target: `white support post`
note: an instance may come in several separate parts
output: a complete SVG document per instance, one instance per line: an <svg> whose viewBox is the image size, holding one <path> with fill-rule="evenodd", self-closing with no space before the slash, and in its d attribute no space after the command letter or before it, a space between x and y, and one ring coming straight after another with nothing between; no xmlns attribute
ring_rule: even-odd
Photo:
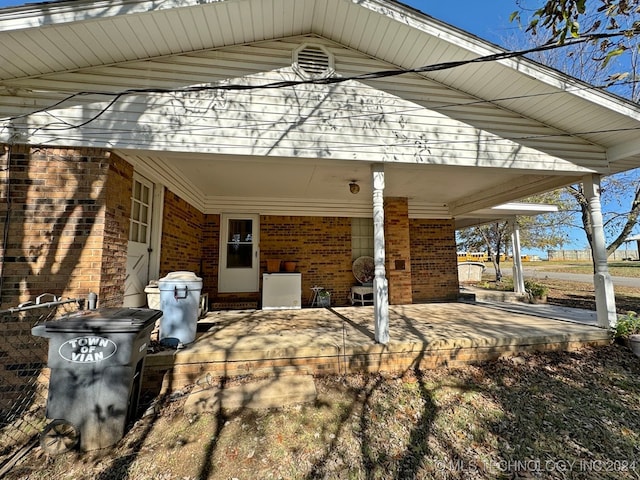
<svg viewBox="0 0 640 480"><path fill-rule="evenodd" d="M608 269L606 247L600 199L600 175L591 175L583 179L584 191L588 201L589 212L593 229L592 234L592 251L595 270L594 277L594 282L597 318L597 325L602 328L614 328L617 322L614 287Z"/></svg>
<svg viewBox="0 0 640 480"><path fill-rule="evenodd" d="M374 257L375 273L373 282L374 294L374 306L375 340L381 344L387 344L389 340L389 318L388 285L385 269L385 248L384 225L384 190L385 186L384 169L384 165L380 164L376 164L371 167L373 182L373 213L374 235Z"/></svg>
<svg viewBox="0 0 640 480"><path fill-rule="evenodd" d="M516 216L508 220L511 227L513 252L513 270L514 292L521 294L525 294L524 277L522 266L520 244L519 227Z"/></svg>

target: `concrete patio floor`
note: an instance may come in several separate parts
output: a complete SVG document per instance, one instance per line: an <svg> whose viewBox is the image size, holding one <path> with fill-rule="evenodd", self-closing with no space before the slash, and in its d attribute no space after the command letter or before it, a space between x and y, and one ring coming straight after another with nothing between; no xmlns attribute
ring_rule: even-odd
<svg viewBox="0 0 640 480"><path fill-rule="evenodd" d="M472 303L457 302L390 306L390 342L386 345L377 344L374 339L373 306L368 306L279 310L217 311L209 313L199 321L196 341L180 350L164 349L146 356L144 387L157 391L172 391L194 383L201 383L216 377L232 377L241 376L266 377L287 374L342 374L366 371L400 372L410 368L435 368L439 366L456 366L536 350L572 350L587 345L604 345L611 341L610 333L606 330L595 327L595 312L583 310L517 303Z"/></svg>

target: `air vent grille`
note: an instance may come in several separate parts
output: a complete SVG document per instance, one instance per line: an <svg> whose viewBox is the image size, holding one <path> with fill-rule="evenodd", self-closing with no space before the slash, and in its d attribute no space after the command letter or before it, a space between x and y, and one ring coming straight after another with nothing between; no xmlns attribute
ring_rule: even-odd
<svg viewBox="0 0 640 480"><path fill-rule="evenodd" d="M330 67L329 58L325 52L318 48L312 47L308 47L298 53L298 65L306 72L313 75L321 75L327 72Z"/></svg>
<svg viewBox="0 0 640 480"><path fill-rule="evenodd" d="M315 78L328 76L333 73L333 58L323 48L316 46L306 45L296 52L294 60L294 65L301 75L311 78Z"/></svg>

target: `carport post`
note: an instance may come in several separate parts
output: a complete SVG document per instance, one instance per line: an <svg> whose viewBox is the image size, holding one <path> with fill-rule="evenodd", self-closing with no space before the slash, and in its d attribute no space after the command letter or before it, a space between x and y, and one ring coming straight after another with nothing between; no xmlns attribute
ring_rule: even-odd
<svg viewBox="0 0 640 480"><path fill-rule="evenodd" d="M389 318L388 285L385 268L385 248L384 225L384 190L385 186L384 169L384 164L374 164L371 168L372 173L373 195L373 214L374 236L374 263L375 267L373 284L374 292L373 298L374 304L375 340L381 344L387 344L389 340Z"/></svg>
<svg viewBox="0 0 640 480"><path fill-rule="evenodd" d="M583 180L584 191L588 201L588 207L592 225L592 252L594 264L594 282L597 318L597 325L602 328L614 328L617 322L614 288L608 269L606 248L600 198L600 175L585 176Z"/></svg>
<svg viewBox="0 0 640 480"><path fill-rule="evenodd" d="M519 227L516 216L509 219L512 235L513 257L513 270L514 290L516 293L523 294L525 293L524 281L524 277L521 258Z"/></svg>

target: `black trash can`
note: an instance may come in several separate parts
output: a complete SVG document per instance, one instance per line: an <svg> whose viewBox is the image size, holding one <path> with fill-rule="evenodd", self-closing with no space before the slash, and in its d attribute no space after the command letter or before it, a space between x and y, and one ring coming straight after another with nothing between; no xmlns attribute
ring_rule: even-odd
<svg viewBox="0 0 640 480"><path fill-rule="evenodd" d="M48 361L50 376L46 415L52 421L41 434L41 445L48 453L61 453L74 447L79 443L81 450L87 451L107 447L116 443L123 437L128 422L135 417L138 405L141 381L147 349L155 322L162 314L161 310L128 308L104 308L91 311L82 311L33 327L32 335L49 338Z"/></svg>

